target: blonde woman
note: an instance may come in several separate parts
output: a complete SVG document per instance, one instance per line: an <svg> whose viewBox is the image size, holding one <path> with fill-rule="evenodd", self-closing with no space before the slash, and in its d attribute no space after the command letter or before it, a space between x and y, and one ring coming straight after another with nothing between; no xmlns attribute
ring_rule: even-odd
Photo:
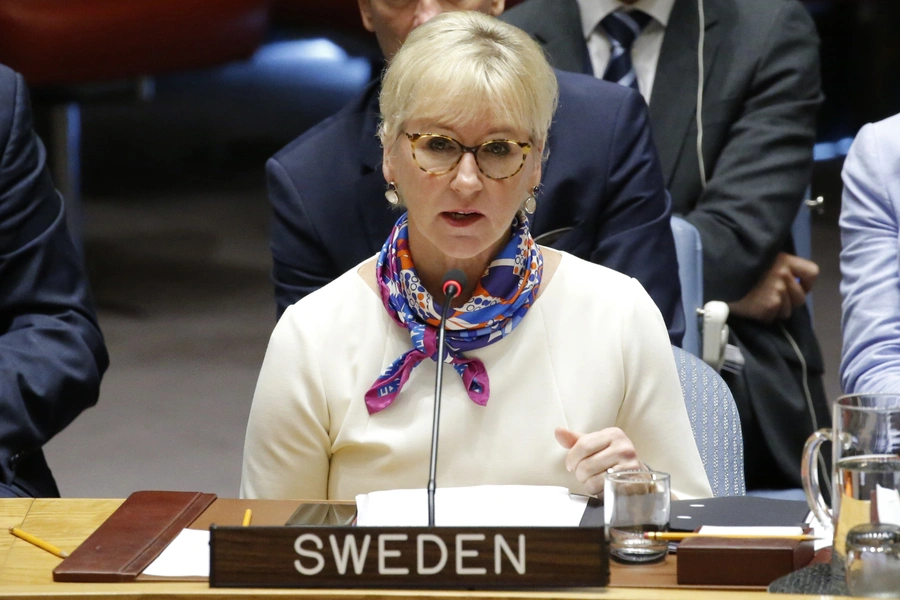
<svg viewBox="0 0 900 600"><path fill-rule="evenodd" d="M528 224L557 93L556 79L541 50L522 31L479 13L462 11L442 14L414 30L390 63L381 92L383 163L387 200L398 207L398 221L379 254L287 309L273 332L250 413L244 456L242 496L268 498L345 499L373 490L424 487L428 472L434 383L436 326L443 299L441 282L448 269L461 269L469 280L453 307L448 327L449 363L444 382L438 479L440 485L517 484L562 485L577 493L600 493L606 471L651 467L671 473L673 493L684 498L712 495L686 414L664 321L654 303L636 281L605 268L533 243Z"/></svg>

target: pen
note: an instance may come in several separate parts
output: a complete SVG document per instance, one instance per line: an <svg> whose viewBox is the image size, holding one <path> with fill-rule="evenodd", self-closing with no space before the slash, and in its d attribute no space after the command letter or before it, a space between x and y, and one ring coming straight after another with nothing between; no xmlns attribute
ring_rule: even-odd
<svg viewBox="0 0 900 600"><path fill-rule="evenodd" d="M810 535L777 535L755 534L719 534L676 532L646 532L642 535L645 539L658 540L680 541L689 538L703 537L710 538L739 539L781 539L803 541L817 540L822 538Z"/></svg>
<svg viewBox="0 0 900 600"><path fill-rule="evenodd" d="M70 554L49 543L35 537L15 527L9 528L10 535L11 534L60 558L67 558Z"/></svg>
<svg viewBox="0 0 900 600"><path fill-rule="evenodd" d="M246 527L250 525L252 517L252 510L248 508L245 511L242 523L242 526Z"/></svg>

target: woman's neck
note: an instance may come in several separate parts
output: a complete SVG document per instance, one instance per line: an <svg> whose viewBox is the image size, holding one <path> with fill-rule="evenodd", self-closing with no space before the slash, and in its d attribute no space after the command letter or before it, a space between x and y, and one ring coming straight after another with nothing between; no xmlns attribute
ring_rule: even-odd
<svg viewBox="0 0 900 600"><path fill-rule="evenodd" d="M509 237L499 240L489 248L477 255L467 258L458 258L449 256L438 250L426 240L420 238L411 231L409 238L410 250L417 273L424 287L428 291L438 304L443 304L444 296L442 288L445 275L451 270L458 269L466 275L467 282L462 291L451 304L454 308L461 306L471 298L483 274L493 259L508 241Z"/></svg>
<svg viewBox="0 0 900 600"><path fill-rule="evenodd" d="M441 271L440 269L434 270L428 268L421 270L416 264L416 269L423 285L435 300L436 303L443 305L444 297L443 286L445 274L449 271L455 269L461 270L466 276L466 282L460 294L452 301L451 306L455 308L461 306L471 298L478 283L489 263L486 262L480 266L468 264L464 265L452 265Z"/></svg>
<svg viewBox="0 0 900 600"><path fill-rule="evenodd" d="M555 273L561 261L561 255L556 251L550 248L542 247L542 251L544 262L543 272L540 289L537 296L540 296L547 288L547 286ZM370 288L374 295L380 298L380 289L376 273L377 255L361 265L357 273L369 288ZM471 298L472 292L471 290L466 293L465 289L462 295L465 299L460 301L460 305ZM454 307L458 306L457 302L453 302ZM473 285L478 285L476 281Z"/></svg>

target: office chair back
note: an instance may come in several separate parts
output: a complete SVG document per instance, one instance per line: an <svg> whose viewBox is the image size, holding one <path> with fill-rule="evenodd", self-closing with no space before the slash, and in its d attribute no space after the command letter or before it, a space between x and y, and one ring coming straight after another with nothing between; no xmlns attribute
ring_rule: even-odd
<svg viewBox="0 0 900 600"><path fill-rule="evenodd" d="M695 440L709 480L714 497L746 494L742 435L739 415L731 392L725 382L717 372L695 355L673 346L673 351L687 410Z"/></svg>
<svg viewBox="0 0 900 600"><path fill-rule="evenodd" d="M703 308L703 279L702 246L699 232L692 224L677 216L671 216L671 226L675 242L681 288L682 302L685 318L685 334L683 339L682 348L696 356L702 356L701 347L701 332L697 310Z"/></svg>
<svg viewBox="0 0 900 600"><path fill-rule="evenodd" d="M812 209L809 203L812 202L817 210L820 205L814 200L808 200L802 203L792 224L791 231L795 254L800 257L812 261L811 232ZM813 311L812 294L808 292L806 302L811 316ZM809 196L809 190L806 195Z"/></svg>

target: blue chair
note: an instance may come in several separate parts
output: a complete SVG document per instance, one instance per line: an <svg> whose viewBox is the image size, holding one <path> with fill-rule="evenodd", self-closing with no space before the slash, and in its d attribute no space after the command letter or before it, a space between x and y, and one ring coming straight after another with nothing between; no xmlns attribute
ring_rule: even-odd
<svg viewBox="0 0 900 600"><path fill-rule="evenodd" d="M703 271L702 244L698 230L692 224L677 216L671 216L671 227L675 243L681 289L682 302L685 319L685 332L682 344L683 349L697 356L702 356L701 330L697 311L703 308Z"/></svg>
<svg viewBox="0 0 900 600"><path fill-rule="evenodd" d="M711 486L714 497L724 496L745 495L746 491L742 434L739 415L732 395L727 385L717 372L695 355L673 346L673 352L694 437Z"/></svg>
<svg viewBox="0 0 900 600"><path fill-rule="evenodd" d="M824 200L821 196L814 199L807 199L801 206L792 224L791 231L795 254L800 257L808 260L812 260L811 234L811 227L812 213L822 214ZM812 297L811 293L807 294L806 303L811 316L813 311Z"/></svg>

